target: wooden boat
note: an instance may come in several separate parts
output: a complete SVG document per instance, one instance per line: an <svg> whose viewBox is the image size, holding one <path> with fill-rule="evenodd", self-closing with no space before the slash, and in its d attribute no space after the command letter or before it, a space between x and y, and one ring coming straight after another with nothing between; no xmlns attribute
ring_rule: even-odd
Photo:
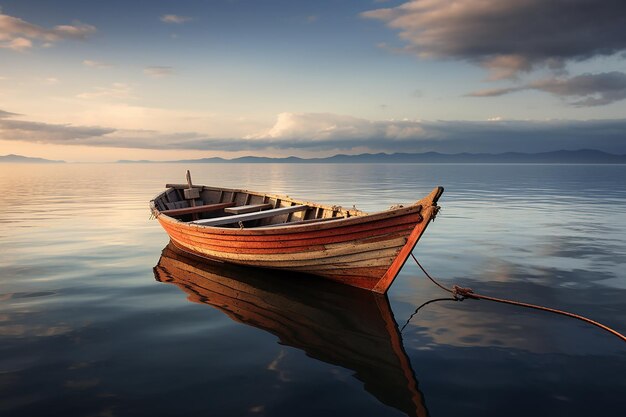
<svg viewBox="0 0 626 417"><path fill-rule="evenodd" d="M428 412L408 357L386 295L350 287L303 274L287 271L274 271L209 261L180 250L172 244L168 244L153 272L157 281L175 284L188 295L190 301L211 306L223 312L234 321L261 329L277 336L281 344L294 347L305 352L309 357L354 371L354 377L363 383L364 389L388 406L396 408L409 416L426 417Z"/></svg>
<svg viewBox="0 0 626 417"><path fill-rule="evenodd" d="M305 272L378 293L386 293L429 223L434 219L439 209L437 202L443 191L443 187L436 187L429 195L409 206L396 206L381 212L370 214L358 210L301 201L289 197L245 190L193 185L188 171L186 184L166 184L166 190L150 201L151 211L169 235L173 243L183 250L214 260L258 267Z"/></svg>

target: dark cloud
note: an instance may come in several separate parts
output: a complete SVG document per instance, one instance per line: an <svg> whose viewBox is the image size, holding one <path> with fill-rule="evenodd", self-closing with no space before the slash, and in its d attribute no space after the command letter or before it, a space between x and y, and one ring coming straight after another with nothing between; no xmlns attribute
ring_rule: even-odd
<svg viewBox="0 0 626 417"><path fill-rule="evenodd" d="M626 98L626 74L619 72L608 72L610 73L590 74L585 74L566 79L560 78L556 78L534 82L530 84L530 88L547 92L563 97L579 97L582 98L571 104L578 106L592 106L605 105L617 101L622 100Z"/></svg>
<svg viewBox="0 0 626 417"><path fill-rule="evenodd" d="M5 111L1 110L0 111L0 119L10 118L11 117L18 116L18 114Z"/></svg>
<svg viewBox="0 0 626 417"><path fill-rule="evenodd" d="M470 152L484 152L493 153L513 151L524 152L538 152L564 149L571 150L590 148L626 155L626 119L578 121L564 120L542 121L430 121L395 120L372 121L353 117L330 114L301 113L284 113L279 116L275 125L265 133L243 138L212 138L196 132L184 132L169 134L146 130L124 130L102 127L77 126L13 120L11 113L0 110L0 139L41 143L86 145L91 146L148 149L174 149L218 151L256 151L277 149L286 150L343 151L366 148L375 151L398 152L416 152L435 151L447 153Z"/></svg>
<svg viewBox="0 0 626 417"><path fill-rule="evenodd" d="M362 13L362 17L382 20L390 27L400 31L400 38L406 42L405 51L428 57L459 59L477 63L490 69L494 78L505 78L514 76L521 71L528 71L536 67L562 68L567 61L579 61L598 56L607 56L626 51L626 2L622 0L480 0L417 0L404 3L396 7L373 10Z"/></svg>
<svg viewBox="0 0 626 417"><path fill-rule="evenodd" d="M569 78L563 77L558 77L534 81L522 86L497 89L490 89L471 93L467 96L480 97L489 97L498 96L524 90L537 90L550 93L563 98L575 98L570 104L578 107L606 105L621 100L626 99L626 74L621 72L608 72L610 73L588 74L589 73Z"/></svg>
<svg viewBox="0 0 626 417"><path fill-rule="evenodd" d="M7 140L13 140L44 143L77 144L83 144L83 141L90 138L99 137L115 131L115 129L96 127L75 126L64 124L53 124L30 121L12 120L16 114L0 110L0 139Z"/></svg>

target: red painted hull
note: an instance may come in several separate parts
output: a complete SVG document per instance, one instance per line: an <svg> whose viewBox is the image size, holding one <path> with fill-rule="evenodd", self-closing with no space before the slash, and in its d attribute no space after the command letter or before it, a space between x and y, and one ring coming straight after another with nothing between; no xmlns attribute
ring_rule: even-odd
<svg viewBox="0 0 626 417"><path fill-rule="evenodd" d="M181 221L160 213L152 206L158 220L175 245L181 249L209 259L232 263L266 268L299 271L320 276L349 285L381 293L386 292L429 223L436 215L438 208L436 203L443 190L439 186L427 197L410 206L368 215L364 214L320 223L277 227L233 228L204 226Z"/></svg>

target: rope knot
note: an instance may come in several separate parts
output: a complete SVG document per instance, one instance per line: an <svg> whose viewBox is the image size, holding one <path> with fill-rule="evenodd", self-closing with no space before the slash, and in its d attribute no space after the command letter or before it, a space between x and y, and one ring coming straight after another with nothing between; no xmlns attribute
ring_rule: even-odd
<svg viewBox="0 0 626 417"><path fill-rule="evenodd" d="M467 298L477 298L473 296L474 291L470 288L467 288L461 287L457 285L453 285L452 290L453 296L459 301L461 301Z"/></svg>

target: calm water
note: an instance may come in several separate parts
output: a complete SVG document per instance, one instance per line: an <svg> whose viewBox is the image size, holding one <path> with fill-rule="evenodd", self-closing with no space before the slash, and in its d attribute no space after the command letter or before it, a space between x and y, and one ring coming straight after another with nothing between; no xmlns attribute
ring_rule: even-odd
<svg viewBox="0 0 626 417"><path fill-rule="evenodd" d="M561 317L483 301L436 302L423 307L400 334L392 327L384 331L387 307L401 328L419 304L446 294L424 279L416 266L408 262L390 290L388 305L374 310L366 300L340 294L328 301L321 292L285 292L275 280L266 285L268 309L254 312L225 295L216 301L214 292L183 280L191 277L176 274L167 257L160 258L169 238L149 216L147 201L168 182L183 182L185 169L191 168L195 183L248 188L373 211L417 200L436 185L446 186L440 215L415 249L418 259L446 284L458 283L482 293L547 305L583 314L626 333L626 166L384 165L152 165L0 166L0 416L162 416L187 415L238 416L402 415L463 416L622 416L626 407L626 345L612 336L586 324Z"/></svg>

